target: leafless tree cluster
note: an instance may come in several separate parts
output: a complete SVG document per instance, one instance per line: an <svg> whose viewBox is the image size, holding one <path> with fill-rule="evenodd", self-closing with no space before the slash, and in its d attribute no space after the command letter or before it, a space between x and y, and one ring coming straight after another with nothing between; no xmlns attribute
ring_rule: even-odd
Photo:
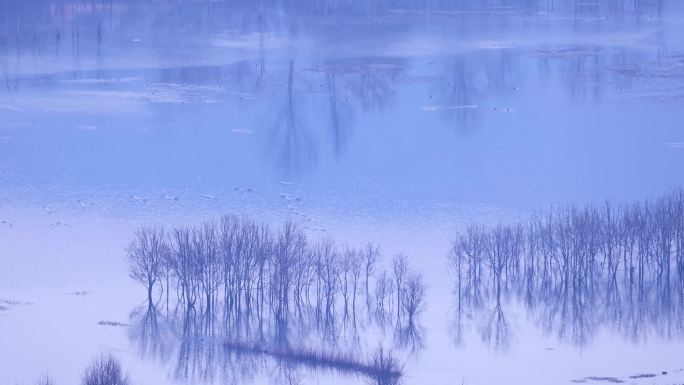
<svg viewBox="0 0 684 385"><path fill-rule="evenodd" d="M684 296L684 190L677 190L657 200L620 205L607 202L600 206L558 208L536 216L526 224L498 225L491 227L471 226L458 236L449 255L449 264L456 276L456 291L459 315L464 307L479 308L489 299L495 300L496 308L494 321L506 325L501 308L502 299L514 296L532 309L542 309L542 323L550 328L555 320L572 322L574 327L569 333L577 342L584 343L593 327L607 320L613 320L635 338L645 318L675 320L681 325L684 311L680 305ZM632 311L631 320L622 320Z"/></svg>
<svg viewBox="0 0 684 385"><path fill-rule="evenodd" d="M55 385L55 383L52 377L47 374L43 374L40 378L37 383L37 385Z"/></svg>
<svg viewBox="0 0 684 385"><path fill-rule="evenodd" d="M93 359L84 372L81 378L81 385L130 385L128 377L124 372L120 362L117 358L110 354L101 354ZM54 385L55 381L48 374L43 374L36 384L40 385Z"/></svg>
<svg viewBox="0 0 684 385"><path fill-rule="evenodd" d="M406 256L395 257L391 273L378 268L379 251L377 246L370 244L362 249L338 246L330 239L313 242L309 241L304 232L293 223L287 223L276 230L246 218L226 215L217 222L208 222L195 227L179 227L168 230L158 227L144 227L138 230L127 251L131 277L146 287L149 305L153 303L155 289L166 297L167 310L170 302L186 311L202 315L209 319L219 314L227 321L240 322L252 317L259 319L271 318L281 325L294 313L313 312L327 325L340 314L342 319L355 322L361 311L385 320L393 311L395 321L413 324L425 305L425 286L421 275L410 270Z"/></svg>
<svg viewBox="0 0 684 385"><path fill-rule="evenodd" d="M104 354L99 357L95 358L86 369L81 380L82 385L129 385L129 381L123 370L119 361L113 356L108 354Z"/></svg>
<svg viewBox="0 0 684 385"><path fill-rule="evenodd" d="M330 239L311 241L299 227L289 222L276 229L244 217L226 216L215 222L207 222L197 226L166 229L159 227L142 227L126 250L131 277L145 286L149 304L132 313L130 336L143 354L169 358L169 351L176 358L175 376L192 382L220 376L232 384L244 379L232 378L252 363L254 354L273 358L276 363L286 363L293 368L341 371L364 376L378 383L396 383L400 375L399 360L386 349L373 358L363 350L361 334L368 331L370 338L378 338L377 333L389 327L394 328L394 345L399 351L414 350L423 345L419 317L425 306L425 286L422 276L411 268L406 255L395 256L388 269L382 268L379 247L370 243L361 249L338 245Z"/></svg>

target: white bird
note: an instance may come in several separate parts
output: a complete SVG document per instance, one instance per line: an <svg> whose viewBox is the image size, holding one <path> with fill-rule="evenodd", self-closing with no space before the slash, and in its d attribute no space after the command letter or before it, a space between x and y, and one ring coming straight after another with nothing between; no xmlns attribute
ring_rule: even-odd
<svg viewBox="0 0 684 385"><path fill-rule="evenodd" d="M303 227L308 230L315 231L326 232L326 230L322 228L318 228L305 226Z"/></svg>
<svg viewBox="0 0 684 385"><path fill-rule="evenodd" d="M141 202L145 203L147 200L148 199L142 196L134 195L130 196L137 201Z"/></svg>
<svg viewBox="0 0 684 385"><path fill-rule="evenodd" d="M88 204L84 201L79 199L79 200L76 201L80 204L81 207L85 208Z"/></svg>
<svg viewBox="0 0 684 385"><path fill-rule="evenodd" d="M242 128L235 128L231 130L233 131L231 132L238 134L252 134L254 130Z"/></svg>
<svg viewBox="0 0 684 385"><path fill-rule="evenodd" d="M47 206L45 205L43 205L43 209L49 214L52 214L53 211Z"/></svg>
<svg viewBox="0 0 684 385"><path fill-rule="evenodd" d="M281 184L286 185L292 185L295 183L291 182L282 180L283 181L278 182Z"/></svg>
<svg viewBox="0 0 684 385"><path fill-rule="evenodd" d="M285 193L280 193L280 195L279 196L287 202L296 201L298 202L301 201L301 197L293 197L292 195Z"/></svg>
<svg viewBox="0 0 684 385"><path fill-rule="evenodd" d="M252 193L253 191L253 189L248 187L249 188L244 188L237 186L233 188L234 191L242 193Z"/></svg>
<svg viewBox="0 0 684 385"><path fill-rule="evenodd" d="M511 113L515 111L514 110L513 108L504 108L494 107L493 110L495 111L507 113Z"/></svg>
<svg viewBox="0 0 684 385"><path fill-rule="evenodd" d="M235 91L230 92L235 95L240 97L240 99L245 100L249 100L257 98L253 95L247 93Z"/></svg>
<svg viewBox="0 0 684 385"><path fill-rule="evenodd" d="M422 107L422 110L427 111L437 111L443 109L443 106L439 105L434 105L436 106L426 106Z"/></svg>
<svg viewBox="0 0 684 385"><path fill-rule="evenodd" d="M206 194L204 194L200 195L200 196L207 199L214 199L212 200L218 199L215 196Z"/></svg>
<svg viewBox="0 0 684 385"><path fill-rule="evenodd" d="M91 291L82 290L80 291L76 291L69 293L66 294L68 295L83 296L89 294L90 292Z"/></svg>

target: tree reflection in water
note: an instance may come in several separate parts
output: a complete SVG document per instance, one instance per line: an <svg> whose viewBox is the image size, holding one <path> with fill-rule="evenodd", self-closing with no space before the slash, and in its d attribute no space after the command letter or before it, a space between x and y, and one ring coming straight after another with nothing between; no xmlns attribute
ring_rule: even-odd
<svg viewBox="0 0 684 385"><path fill-rule="evenodd" d="M603 328L610 328L632 342L644 341L653 335L671 338L684 335L684 200L684 190L675 190L671 194L656 200L620 205L607 202L602 206L566 207L539 214L526 224L498 225L493 227L471 226L455 240L449 259L450 265L456 276L456 316L454 322L456 344L464 343L463 331L470 318L491 308L491 315L480 329L483 341L496 349L506 349L512 334L504 310L521 304L545 334L554 335L561 341L568 341L580 346L588 344Z"/></svg>
<svg viewBox="0 0 684 385"><path fill-rule="evenodd" d="M136 344L142 357L154 359L171 368L173 378L187 382L206 382L252 383L259 375L272 374L272 381L290 381L301 377L308 371L328 371L362 377L378 384L397 384L403 375L399 357L417 354L422 347L422 327L419 319L425 305L425 289L421 275L410 268L405 256L394 257L394 265L403 266L390 272L375 267L379 257L378 247L370 244L363 249L339 248L330 239L311 244L302 231L289 222L277 231L246 218L226 216L217 224L210 222L194 228L177 228L168 233L162 228L141 228L128 249L132 276L159 295L131 313L130 339ZM148 275L138 274L145 268Z"/></svg>
<svg viewBox="0 0 684 385"><path fill-rule="evenodd" d="M131 312L130 340L135 343L142 358L155 360L170 368L173 379L191 383L199 382L208 383L224 382L235 383L251 383L260 375L272 372L272 381L283 381L304 376L305 372L326 371L362 377L376 384L398 384L403 373L398 357L404 353L417 352L422 346L422 336L418 325L393 322L394 340L390 343L395 350L386 350L382 346L388 324L377 324L373 318L367 322L356 322L341 319L325 322L313 311L302 313L286 325L278 324L277 320L262 321L257 318L243 319L240 326L217 319L208 322L192 313L179 311L167 313L154 306L144 305ZM369 340L378 342L376 348Z"/></svg>

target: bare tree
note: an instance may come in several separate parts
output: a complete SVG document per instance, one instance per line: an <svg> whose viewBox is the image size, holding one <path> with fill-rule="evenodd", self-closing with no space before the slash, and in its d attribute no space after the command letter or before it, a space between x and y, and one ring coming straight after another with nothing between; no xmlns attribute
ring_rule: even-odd
<svg viewBox="0 0 684 385"><path fill-rule="evenodd" d="M364 265L363 257L360 251L355 250L353 254L350 257L350 262L352 277L352 311L354 319L356 319L356 300L359 293L359 284L361 279L361 275Z"/></svg>
<svg viewBox="0 0 684 385"><path fill-rule="evenodd" d="M163 267L167 250L164 240L164 231L162 227L143 227L136 232L135 239L129 245L126 250L128 258L129 268L129 274L132 279L146 286L147 290L149 304L152 304L152 295L155 283L159 280L163 272Z"/></svg>
<svg viewBox="0 0 684 385"><path fill-rule="evenodd" d="M407 273L408 267L407 257L402 254L396 255L393 260L393 270L396 293L396 304L397 318L400 318L400 314L402 306L402 294L404 281Z"/></svg>
<svg viewBox="0 0 684 385"><path fill-rule="evenodd" d="M495 339L504 340L508 332L501 302L511 294L523 296L523 303L534 309L541 309L542 324L548 327L558 320L574 323L570 335L576 343L585 344L594 327L609 320L626 333L636 335L646 328L642 323L647 319L662 319L663 325L672 321L673 297L681 304L684 291L681 284L684 273L678 265L683 257L684 243L684 192L680 189L658 199L619 206L608 201L601 206L590 205L579 207L573 205L551 209L545 214L538 213L524 226L517 224L500 224L489 228L473 226L457 236L449 256L449 264L456 276L459 305L457 317L461 317L462 304L474 306L474 301L460 301L481 286L486 299L495 300L495 307L489 329L496 330ZM484 261L489 271L488 279L477 278L480 260ZM561 328L560 333L567 333L567 328ZM644 318L644 310L651 314Z"/></svg>
<svg viewBox="0 0 684 385"><path fill-rule="evenodd" d="M247 218L224 216L218 224L208 222L195 226L173 228L167 238L162 228L141 228L127 250L133 278L146 284L150 305L155 283L161 279L165 280L167 298L175 290L177 307L172 311L183 310L183 333L214 332L214 320L222 319L225 328L232 334L247 333L249 337L273 335L282 343L286 342L294 321L307 325L315 325L324 338L336 339L347 325L349 308L355 321L357 314L356 302L378 269L381 274L375 289L376 303L375 321L382 322L382 326L399 323L400 316L414 322L424 305L424 287L422 279L417 273L409 272L408 259L403 255L395 257L392 271L376 267L379 254L377 246L369 245L362 251L349 247L342 249L329 239L313 244L308 241L304 232L290 221L276 231ZM368 319L372 321L369 288L365 289ZM337 318L336 311L344 309L345 317Z"/></svg>
<svg viewBox="0 0 684 385"><path fill-rule="evenodd" d="M120 362L113 356L109 354L103 354L92 361L90 365L86 368L81 380L81 385L129 385L129 381L127 375L124 374Z"/></svg>
<svg viewBox="0 0 684 385"><path fill-rule="evenodd" d="M403 297L402 304L405 315L409 324L413 324L420 313L425 310L425 299L426 289L421 274L413 273L407 277L403 290L402 297Z"/></svg>
<svg viewBox="0 0 684 385"><path fill-rule="evenodd" d="M39 379L37 383L37 385L55 385L55 382L52 377L47 374L43 374Z"/></svg>
<svg viewBox="0 0 684 385"><path fill-rule="evenodd" d="M394 284L391 278L386 271L383 270L379 275L376 282L375 292L376 314L382 321L391 310L392 297L394 293Z"/></svg>
<svg viewBox="0 0 684 385"><path fill-rule="evenodd" d="M369 284L371 277L375 274L376 270L376 266L379 256L379 248L371 243L368 243L364 251L364 280L366 299L367 308L370 309L370 299Z"/></svg>

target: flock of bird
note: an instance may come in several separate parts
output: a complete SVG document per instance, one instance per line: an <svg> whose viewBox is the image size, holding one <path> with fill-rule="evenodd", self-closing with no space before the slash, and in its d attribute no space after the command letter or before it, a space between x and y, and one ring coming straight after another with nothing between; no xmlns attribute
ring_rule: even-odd
<svg viewBox="0 0 684 385"><path fill-rule="evenodd" d="M297 197L287 193L278 193L277 195L284 204L288 211L294 216L301 218L299 222L303 224L304 229L312 231L325 232L326 230L318 225L318 221L313 217L298 209L295 205L301 201L301 197ZM134 194L128 197L135 201L144 204L148 202L148 197ZM233 191L243 194L252 194L253 188L234 187ZM69 226L69 223L58 220L48 224L52 227L62 227ZM207 194L199 194L197 197L208 200L218 200L217 195ZM164 194L161 199L175 202L179 201L179 197L168 194ZM14 223L8 220L1 220L0 225L9 229L13 229ZM51 217L55 211L47 205L42 205L42 209ZM80 199L76 201L81 208L85 208L89 206L90 202ZM292 185L295 183L285 181L278 182L283 185Z"/></svg>
<svg viewBox="0 0 684 385"><path fill-rule="evenodd" d="M318 225L318 221L313 217L296 208L295 204L301 201L301 198L293 196L287 193L280 193L276 195L278 195L284 203L287 209L292 215L300 217L303 220L299 221L303 224L304 229L312 231L326 232L325 228L317 227L313 227Z"/></svg>

